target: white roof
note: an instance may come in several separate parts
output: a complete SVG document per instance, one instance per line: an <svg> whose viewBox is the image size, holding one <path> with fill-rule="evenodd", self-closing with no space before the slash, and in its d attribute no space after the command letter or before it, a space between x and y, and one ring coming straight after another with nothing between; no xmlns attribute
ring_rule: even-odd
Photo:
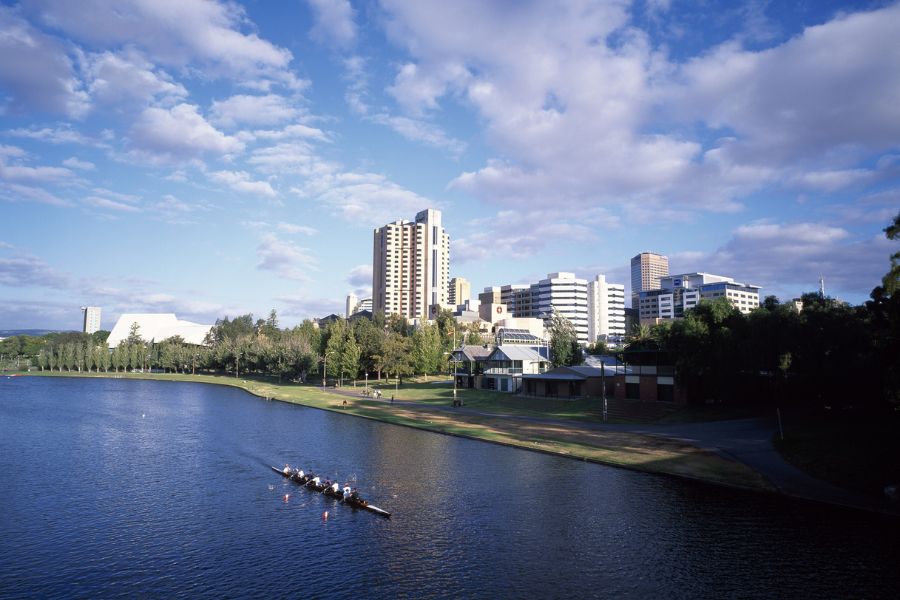
<svg viewBox="0 0 900 600"><path fill-rule="evenodd" d="M108 339L109 348L115 348L120 342L128 338L133 323L138 323L140 337L146 341L154 341L159 342L174 336L181 336L187 344L203 345L205 337L212 326L200 324L178 319L174 313L153 313L149 314L131 313L121 314Z"/></svg>
<svg viewBox="0 0 900 600"><path fill-rule="evenodd" d="M505 345L498 346L490 356L488 360L502 360L504 356L506 360L517 360L528 361L549 362L548 358L542 356L532 348L526 346L522 346L503 344Z"/></svg>

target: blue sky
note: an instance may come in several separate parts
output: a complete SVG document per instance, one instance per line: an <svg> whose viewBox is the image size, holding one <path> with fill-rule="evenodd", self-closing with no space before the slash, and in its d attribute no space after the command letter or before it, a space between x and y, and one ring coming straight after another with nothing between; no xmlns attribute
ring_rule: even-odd
<svg viewBox="0 0 900 600"><path fill-rule="evenodd" d="M170 312L199 321L276 308L286 325L341 310L347 292L366 295L371 285L371 229L429 207L441 208L451 241L451 275L469 278L474 288L538 280L550 271L570 271L629 284L628 260L642 249L668 254L673 273L700 270L734 277L785 299L816 288L821 274L831 295L862 303L887 269L892 248L880 232L900 206L900 5L890 2L547 1L321 0L271 2L41 0L0 4L0 328L78 328L81 304L101 305L106 329L121 312Z"/></svg>

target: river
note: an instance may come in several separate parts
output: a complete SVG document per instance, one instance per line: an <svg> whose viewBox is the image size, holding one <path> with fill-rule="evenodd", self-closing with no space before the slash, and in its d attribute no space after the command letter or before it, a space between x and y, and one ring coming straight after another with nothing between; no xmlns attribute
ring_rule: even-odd
<svg viewBox="0 0 900 600"><path fill-rule="evenodd" d="M623 470L422 431L256 398L238 389L189 383L124 380L19 377L0 380L0 598L198 597L515 598L627 597L706 598L737 597L892 597L900 587L900 523L887 517ZM299 465L340 481L352 481L371 502L394 513L390 519L354 509L304 489L272 472L269 465Z"/></svg>

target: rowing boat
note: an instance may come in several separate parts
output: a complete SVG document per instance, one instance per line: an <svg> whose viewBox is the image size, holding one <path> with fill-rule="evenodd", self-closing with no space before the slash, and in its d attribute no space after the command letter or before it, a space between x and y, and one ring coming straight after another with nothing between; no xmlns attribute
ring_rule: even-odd
<svg viewBox="0 0 900 600"><path fill-rule="evenodd" d="M390 512L368 503L369 502L361 498L356 498L344 499L343 494L332 492L331 488L327 488L322 484L316 485L313 480L315 476L310 474L298 477L292 472L286 472L282 469L272 466L272 470L284 477L294 481L304 487L329 496L341 502L357 508L367 510L376 514L387 517L391 516Z"/></svg>

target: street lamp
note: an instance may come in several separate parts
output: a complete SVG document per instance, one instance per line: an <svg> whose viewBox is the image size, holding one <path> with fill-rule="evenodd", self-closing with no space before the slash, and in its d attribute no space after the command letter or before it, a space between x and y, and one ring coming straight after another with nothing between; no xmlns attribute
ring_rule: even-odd
<svg viewBox="0 0 900 600"><path fill-rule="evenodd" d="M368 396L368 373L366 370L365 375L365 395Z"/></svg>

